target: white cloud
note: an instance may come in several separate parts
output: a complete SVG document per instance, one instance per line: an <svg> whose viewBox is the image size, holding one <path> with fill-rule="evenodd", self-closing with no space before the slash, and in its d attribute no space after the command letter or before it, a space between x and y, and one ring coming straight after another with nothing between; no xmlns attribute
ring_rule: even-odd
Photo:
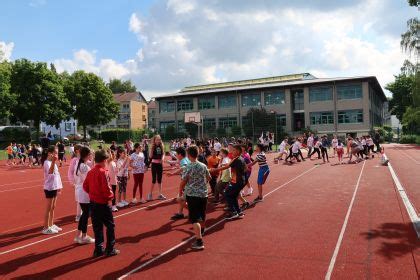
<svg viewBox="0 0 420 280"><path fill-rule="evenodd" d="M3 41L0 41L0 61L7 60L5 61L9 61L11 58L14 47L14 43L12 42L7 43Z"/></svg>
<svg viewBox="0 0 420 280"><path fill-rule="evenodd" d="M188 0L168 0L167 3L167 9L172 10L178 15L181 14L187 14L194 10L196 5L195 2L196 1Z"/></svg>
<svg viewBox="0 0 420 280"><path fill-rule="evenodd" d="M140 33L142 30L143 24L140 19L139 19L135 13L133 13L130 18L129 23L129 31L131 31L135 33Z"/></svg>
<svg viewBox="0 0 420 280"><path fill-rule="evenodd" d="M33 7L37 7L46 5L47 4L47 0L32 0L29 2L29 6Z"/></svg>

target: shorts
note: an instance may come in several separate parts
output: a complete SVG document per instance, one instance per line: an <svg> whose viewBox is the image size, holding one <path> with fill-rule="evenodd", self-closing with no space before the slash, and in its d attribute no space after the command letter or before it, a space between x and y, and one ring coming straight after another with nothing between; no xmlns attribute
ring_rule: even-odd
<svg viewBox="0 0 420 280"><path fill-rule="evenodd" d="M200 197L186 196L186 198L189 214L189 219L192 224L200 222L204 222L206 218L207 197Z"/></svg>
<svg viewBox="0 0 420 280"><path fill-rule="evenodd" d="M259 185L263 185L265 183L268 176L270 172L268 165L259 167L258 177L257 180L257 184Z"/></svg>
<svg viewBox="0 0 420 280"><path fill-rule="evenodd" d="M8 154L8 160L10 160L14 159L14 156L12 154Z"/></svg>
<svg viewBox="0 0 420 280"><path fill-rule="evenodd" d="M45 197L48 198L55 198L57 195L57 191L59 190L51 190L53 191L45 190L44 188Z"/></svg>
<svg viewBox="0 0 420 280"><path fill-rule="evenodd" d="M119 194L120 194L124 192L124 193L126 192L128 177L122 176L117 176L118 185L119 189L118 188Z"/></svg>
<svg viewBox="0 0 420 280"><path fill-rule="evenodd" d="M64 157L64 153L58 153L58 159L62 161Z"/></svg>

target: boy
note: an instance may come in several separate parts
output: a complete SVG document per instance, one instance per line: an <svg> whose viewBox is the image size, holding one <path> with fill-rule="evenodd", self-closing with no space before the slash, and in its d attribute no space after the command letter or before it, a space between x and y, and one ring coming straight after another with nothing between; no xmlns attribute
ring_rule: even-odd
<svg viewBox="0 0 420 280"><path fill-rule="evenodd" d="M115 240L115 234L114 230L115 226L111 209L111 205L110 201L113 199L114 195L107 179L107 170L105 169L106 161L109 157L105 150L99 150L95 152L95 161L96 165L89 171L83 184L83 189L89 194L91 206L91 216L95 239L95 244L94 257L99 257L105 254L108 256L114 256L120 253L120 251L114 248ZM103 228L104 224L106 228L107 240L107 245L105 251L103 247L104 238L103 233Z"/></svg>
<svg viewBox="0 0 420 280"><path fill-rule="evenodd" d="M221 193L223 194L231 179L231 172L229 167L228 169L224 170L223 171L220 178L220 181L216 184L214 196L214 204L217 204L216 205L220 203L220 198L219 198ZM226 148L222 148L220 152L221 157L222 159L221 166L225 166L229 164L231 160L228 156L228 152Z"/></svg>
<svg viewBox="0 0 420 280"><path fill-rule="evenodd" d="M211 149L211 154L207 159L207 165L209 169L216 168L219 166L220 160L215 150L216 149ZM213 196L215 192L215 187L217 183L217 179L219 175L219 172L213 172L215 173L211 173L211 180L209 181L211 189Z"/></svg>
<svg viewBox="0 0 420 280"><path fill-rule="evenodd" d="M190 164L190 160L186 157L186 151L184 147L178 147L176 150L176 156L179 162L179 168L176 170L170 173L168 173L168 176L179 175L181 175L183 171L188 164ZM183 215L183 210L185 206L185 198L182 192L182 190L180 187L179 194L181 194L177 197L177 201L179 205L179 208L178 212L171 217L171 220L177 220L185 218L184 213Z"/></svg>
<svg viewBox="0 0 420 280"><path fill-rule="evenodd" d="M195 146L190 146L187 151L190 162L185 168L182 174L181 188L184 192L188 206L189 216L190 221L193 225L193 228L195 233L196 239L192 245L192 249L199 250L204 249L204 244L202 238L202 236L205 230L205 224L207 200L208 194L207 183L211 178L210 174L206 166L202 163L197 161L198 153L198 148ZM181 192L178 196L182 196Z"/></svg>
<svg viewBox="0 0 420 280"><path fill-rule="evenodd" d="M258 144L257 147L257 151L258 153L256 157L256 160L249 164L247 166L251 166L257 163L258 163L259 167L258 177L257 181L258 189L258 195L256 199L255 197L254 203L262 202L263 200L262 187L266 181L267 178L270 172L270 170L268 166L266 156L264 152L265 148L262 144Z"/></svg>

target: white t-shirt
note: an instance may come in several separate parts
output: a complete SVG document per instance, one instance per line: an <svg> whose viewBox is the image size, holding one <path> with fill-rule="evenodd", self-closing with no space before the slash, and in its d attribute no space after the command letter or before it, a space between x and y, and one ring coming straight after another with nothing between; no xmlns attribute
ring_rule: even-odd
<svg viewBox="0 0 420 280"><path fill-rule="evenodd" d="M335 148L336 148L338 143L338 139L333 138L332 141L332 147Z"/></svg>
<svg viewBox="0 0 420 280"><path fill-rule="evenodd" d="M313 137L309 136L311 137L308 137L307 142L307 146L309 147L313 147L313 143L314 141Z"/></svg>
<svg viewBox="0 0 420 280"><path fill-rule="evenodd" d="M90 201L88 193L85 192L83 188L83 184L86 178L87 174L91 169L87 164L83 163L81 163L79 167L79 170L77 170L77 165L74 172L75 192L75 198L77 202L82 203L89 203Z"/></svg>
<svg viewBox="0 0 420 280"><path fill-rule="evenodd" d="M111 161L108 166L108 172L109 180L111 185L117 185L117 177L116 177L118 172L117 168L116 163L115 161Z"/></svg>
<svg viewBox="0 0 420 280"><path fill-rule="evenodd" d="M220 142L215 142L214 145L214 149L216 152L220 152L221 148L221 146Z"/></svg>
<svg viewBox="0 0 420 280"><path fill-rule="evenodd" d="M58 190L63 188L60 174L57 165L55 164L53 173L49 175L49 170L51 166L52 162L53 161L47 160L44 163L43 167L44 175L44 190L52 191L54 190Z"/></svg>
<svg viewBox="0 0 420 280"><path fill-rule="evenodd" d="M128 177L128 165L125 159L121 159L121 157L117 162L117 169L118 171L117 176L122 177Z"/></svg>
<svg viewBox="0 0 420 280"><path fill-rule="evenodd" d="M143 152L138 153L132 153L130 157L132 161L132 166L133 168L132 173L135 174L140 174L145 172L145 162L144 164L145 157Z"/></svg>
<svg viewBox="0 0 420 280"><path fill-rule="evenodd" d="M299 141L295 141L292 147L292 153L298 153L299 148L300 150L301 143Z"/></svg>
<svg viewBox="0 0 420 280"><path fill-rule="evenodd" d="M279 152L282 153L284 152L287 144L285 141L282 141L282 142L279 147Z"/></svg>

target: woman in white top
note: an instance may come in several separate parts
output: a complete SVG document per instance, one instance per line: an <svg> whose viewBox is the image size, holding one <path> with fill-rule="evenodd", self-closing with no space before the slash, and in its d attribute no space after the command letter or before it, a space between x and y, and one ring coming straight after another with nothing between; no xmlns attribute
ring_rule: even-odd
<svg viewBox="0 0 420 280"><path fill-rule="evenodd" d="M94 243L94 239L87 235L87 231L88 221L90 213L90 200L89 195L85 192L83 188L83 184L87 175L91 168L87 164L91 152L89 148L84 146L80 150L80 158L78 162L77 166L74 172L75 191L76 201L79 203L82 210L82 214L79 220L78 225L78 231L76 236L74 242L82 244Z"/></svg>
<svg viewBox="0 0 420 280"><path fill-rule="evenodd" d="M138 187L140 194L140 203L146 203L146 202L143 198L143 182L145 170L145 158L142 147L138 142L134 146L134 152L131 154L130 159L130 164L132 168L132 172L134 180L133 191L133 198L131 202L133 204L137 203L136 195L137 189Z"/></svg>
<svg viewBox="0 0 420 280"><path fill-rule="evenodd" d="M54 212L56 204L57 198L57 194L61 192L62 187L62 183L59 171L56 162L58 159L58 151L55 146L50 146L47 151L47 159L43 162L44 180L44 191L47 201L46 210L44 220L44 227L42 231L43 234L55 234L63 230L57 226L53 223L54 217Z"/></svg>

